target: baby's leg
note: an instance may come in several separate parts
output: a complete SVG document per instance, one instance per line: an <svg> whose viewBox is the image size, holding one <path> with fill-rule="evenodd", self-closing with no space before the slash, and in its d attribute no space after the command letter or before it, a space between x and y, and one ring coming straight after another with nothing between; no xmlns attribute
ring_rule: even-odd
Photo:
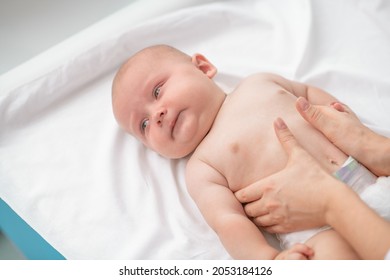
<svg viewBox="0 0 390 280"><path fill-rule="evenodd" d="M330 229L318 233L307 241L306 244L311 247L314 251L314 255L311 259L339 260L342 259L361 259L354 250L336 231Z"/></svg>

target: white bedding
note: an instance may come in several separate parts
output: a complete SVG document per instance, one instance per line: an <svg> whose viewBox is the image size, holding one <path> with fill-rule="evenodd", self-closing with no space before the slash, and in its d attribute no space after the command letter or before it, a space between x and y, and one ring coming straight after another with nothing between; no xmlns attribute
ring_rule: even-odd
<svg viewBox="0 0 390 280"><path fill-rule="evenodd" d="M159 43L170 44L190 54L201 51L220 69L216 81L227 91L231 90L241 78L251 73L262 71L275 72L290 78L322 87L347 104L373 129L390 137L390 3L386 1L268 0L192 1L152 1L141 1L126 8L19 67L0 77L0 196L24 219L64 256L68 259L225 259L229 258L215 234L207 225L187 193L184 181L185 160L167 160L146 149L133 138L125 134L117 125L112 114L110 96L111 81L118 66L131 54L146 46Z"/></svg>

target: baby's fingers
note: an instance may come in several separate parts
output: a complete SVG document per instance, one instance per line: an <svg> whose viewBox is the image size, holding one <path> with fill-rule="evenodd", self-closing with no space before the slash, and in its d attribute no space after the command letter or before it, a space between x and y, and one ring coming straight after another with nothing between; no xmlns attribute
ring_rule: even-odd
<svg viewBox="0 0 390 280"><path fill-rule="evenodd" d="M314 254L314 250L310 247L306 245L301 243L296 243L298 244L294 244L289 250L292 252L290 253L295 253L303 255L305 258L306 259L310 259Z"/></svg>

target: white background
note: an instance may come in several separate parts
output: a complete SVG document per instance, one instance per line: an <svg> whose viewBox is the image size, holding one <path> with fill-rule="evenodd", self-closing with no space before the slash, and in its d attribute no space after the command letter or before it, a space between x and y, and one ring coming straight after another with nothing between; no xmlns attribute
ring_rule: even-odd
<svg viewBox="0 0 390 280"><path fill-rule="evenodd" d="M136 0L32 0L0 0L0 75L34 56L42 52L72 35L131 3Z"/></svg>

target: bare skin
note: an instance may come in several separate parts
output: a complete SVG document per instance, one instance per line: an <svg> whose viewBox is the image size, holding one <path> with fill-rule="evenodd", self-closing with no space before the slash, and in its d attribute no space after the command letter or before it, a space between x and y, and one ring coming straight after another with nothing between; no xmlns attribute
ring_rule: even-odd
<svg viewBox="0 0 390 280"><path fill-rule="evenodd" d="M284 169L237 192L236 196L242 203L246 203L245 209L247 214L253 217L254 222L272 232L287 232L321 226L328 224L347 240L360 256L364 259L383 259L386 253L390 248L390 223L381 217L370 208L347 186L323 170L316 160L304 150L283 121L279 119L275 124L277 136L289 156L288 162ZM346 105L339 103L334 103L330 106L322 106L310 104L304 98L298 98L297 103L297 111L308 121L321 131L335 143L352 154L361 161L366 163L367 167L378 174L390 175L389 165L390 153L386 152L390 145L390 140L371 131L360 122L356 116ZM375 153L362 153L368 147ZM297 177L301 178L299 182L295 181Z"/></svg>
<svg viewBox="0 0 390 280"><path fill-rule="evenodd" d="M288 121L297 137L328 173L334 172L347 159L346 155L333 146L329 141L304 121L296 111L294 106L297 96L304 96L314 102L321 104L335 102L334 98L321 90L286 80L278 76L267 74L257 74L246 79L227 97L221 108L212 128L190 159L187 169L187 182L190 192L209 224L215 229L224 245L234 258L263 258L270 259L278 257L278 252L267 244L261 234L248 218L233 193L238 190L282 169L287 161L287 156L275 136L272 123L276 117L281 116ZM359 258L350 247L338 234L331 230L332 234L322 233L306 243L315 251L314 256L305 256L309 258L344 259ZM344 248L339 244L345 244Z"/></svg>
<svg viewBox="0 0 390 280"><path fill-rule="evenodd" d="M304 119L320 131L333 143L343 151L357 159L378 176L388 176L390 173L390 139L381 135L377 134L362 124L352 110L344 104L337 102L331 104L331 106L319 106L313 105L308 102L304 98L300 98L297 102L297 109Z"/></svg>
<svg viewBox="0 0 390 280"><path fill-rule="evenodd" d="M186 179L189 192L210 226L215 230L224 246L234 259L266 259L355 258L354 251L346 244L343 250L339 250L342 239L336 232L331 235L336 242L325 236L316 238L310 245L298 244L281 252L270 246L257 227L246 215L243 207L233 193L238 190L282 169L289 159L274 134L273 121L278 116L283 117L290 126L297 138L327 173L332 173L344 163L347 157L324 136L304 121L296 111L294 105L298 96L302 96L317 104L329 104L337 100L324 91L271 74L256 74L247 78L228 96L212 81L217 69L202 55L170 57L170 52L163 55L156 55L152 52L137 58L125 65L116 77L113 88L113 101L114 113L118 122L125 130L134 135L148 147L168 158L178 158L190 155L186 173ZM314 255L311 246L319 248ZM320 243L336 245L321 246ZM154 51L164 52L161 48Z"/></svg>

